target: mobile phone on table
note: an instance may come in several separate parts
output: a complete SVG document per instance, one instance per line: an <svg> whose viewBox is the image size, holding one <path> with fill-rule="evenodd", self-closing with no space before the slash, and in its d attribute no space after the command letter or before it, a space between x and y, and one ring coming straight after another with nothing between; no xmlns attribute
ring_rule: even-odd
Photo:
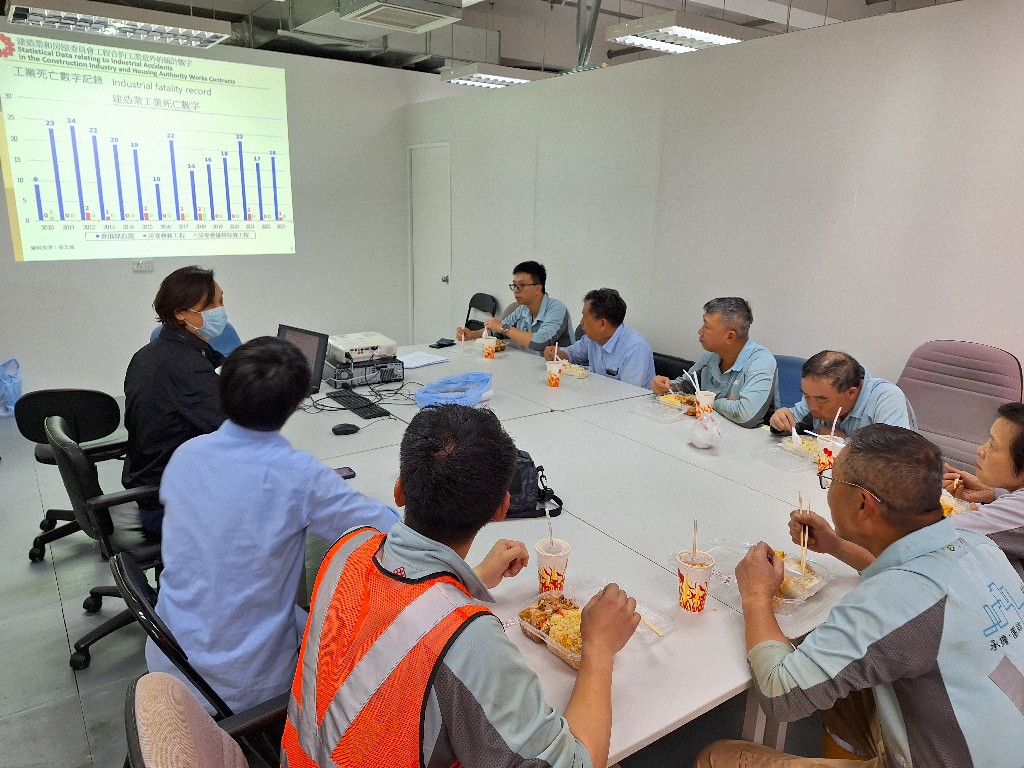
<svg viewBox="0 0 1024 768"><path fill-rule="evenodd" d="M335 469L335 472L342 478L346 480L351 479L356 477L356 473L352 468L347 466L343 466Z"/></svg>
<svg viewBox="0 0 1024 768"><path fill-rule="evenodd" d="M437 349L452 346L456 343L454 340L446 338L440 338L435 342L427 346Z"/></svg>

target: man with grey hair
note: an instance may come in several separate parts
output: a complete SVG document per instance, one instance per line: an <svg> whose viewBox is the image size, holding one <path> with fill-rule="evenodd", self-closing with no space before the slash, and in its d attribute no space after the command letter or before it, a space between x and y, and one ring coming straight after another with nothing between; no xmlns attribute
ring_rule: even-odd
<svg viewBox="0 0 1024 768"><path fill-rule="evenodd" d="M711 300L703 306L703 324L698 330L698 338L705 351L688 372L698 380L702 390L716 392L714 407L721 415L745 427L755 427L760 424L771 403L775 386L777 364L774 355L766 348L749 339L749 329L754 317L748 301L738 297L723 297ZM651 383L651 389L658 394L666 393L675 386L685 387L687 377L681 376L671 382L664 376L655 376Z"/></svg>
<svg viewBox="0 0 1024 768"><path fill-rule="evenodd" d="M737 568L749 661L763 711L782 721L792 721L823 709L823 722L835 739L869 759L856 765L882 766L1019 768L1024 719L1024 583L995 543L977 533L956 529L939 505L943 467L939 448L909 429L873 423L852 434L830 472L819 473L836 529L810 510L793 511L789 529L795 543L806 526L810 550L835 556L860 572L860 583L833 608L827 619L795 648L780 629L771 605L785 575L782 561L765 541L753 546ZM851 761L789 756L762 745L726 740L709 745L697 758L696 768L849 766Z"/></svg>

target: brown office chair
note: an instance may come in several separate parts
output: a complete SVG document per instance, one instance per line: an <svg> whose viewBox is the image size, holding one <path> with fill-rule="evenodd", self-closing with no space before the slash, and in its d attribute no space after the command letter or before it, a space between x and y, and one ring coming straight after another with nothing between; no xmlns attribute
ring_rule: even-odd
<svg viewBox="0 0 1024 768"><path fill-rule="evenodd" d="M470 319L474 310L485 313L488 317L494 317L497 310L498 302L493 296L483 293L476 293L471 297L468 307L464 327L470 330L478 330L482 329L484 325L483 321L476 319Z"/></svg>
<svg viewBox="0 0 1024 768"><path fill-rule="evenodd" d="M244 768L251 766L277 766L279 762L279 736L272 756L249 748L247 736L283 725L286 704L277 700L215 722L185 685L174 676L158 672L144 674L130 684L126 694L125 717L128 751L126 765L132 768Z"/></svg>
<svg viewBox="0 0 1024 768"><path fill-rule="evenodd" d="M46 435L44 423L48 416L62 416L68 424L68 434L82 446L92 462L124 458L127 435L120 430L121 420L120 406L111 395L99 391L78 389L47 389L24 394L15 404L15 417L18 428L23 437L35 443L34 455L38 463L52 466L56 463ZM48 509L39 525L43 533L35 538L29 552L29 561L40 562L45 558L45 545L81 530L73 510L59 509ZM57 528L58 520L66 523Z"/></svg>
<svg viewBox="0 0 1024 768"><path fill-rule="evenodd" d="M159 566L160 544L148 544L140 530L120 529L117 538L109 509L118 505L133 502L155 503L158 492L157 487L145 487L104 494L99 485L95 465L80 445L69 436L69 425L62 416L50 416L45 421L45 432L81 530L99 543L102 556L107 559L122 550L130 551L134 558L147 568ZM85 635L74 644L75 649L70 658L71 668L78 670L86 668L90 661L90 646L103 637L131 623L134 619L133 613L127 609ZM115 586L93 587L82 606L89 613L99 612L103 597L120 597L120 591Z"/></svg>

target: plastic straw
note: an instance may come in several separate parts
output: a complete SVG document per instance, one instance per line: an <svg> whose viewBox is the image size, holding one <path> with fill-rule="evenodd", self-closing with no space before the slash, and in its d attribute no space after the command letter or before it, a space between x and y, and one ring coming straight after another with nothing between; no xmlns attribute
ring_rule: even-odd
<svg viewBox="0 0 1024 768"><path fill-rule="evenodd" d="M842 410L842 406L840 406L833 421L830 436L830 440L834 441L834 437L838 421Z"/></svg>
<svg viewBox="0 0 1024 768"><path fill-rule="evenodd" d="M701 388L696 378L687 371L684 371L684 374L689 380L693 385L695 390L695 393L701 391Z"/></svg>
<svg viewBox="0 0 1024 768"><path fill-rule="evenodd" d="M554 552L553 541L553 530L552 519L550 514L550 510L545 502L545 515L547 519L547 524L549 531L549 548Z"/></svg>
<svg viewBox="0 0 1024 768"><path fill-rule="evenodd" d="M693 522L693 557L695 563L696 561L697 548L698 538L698 523L696 517Z"/></svg>

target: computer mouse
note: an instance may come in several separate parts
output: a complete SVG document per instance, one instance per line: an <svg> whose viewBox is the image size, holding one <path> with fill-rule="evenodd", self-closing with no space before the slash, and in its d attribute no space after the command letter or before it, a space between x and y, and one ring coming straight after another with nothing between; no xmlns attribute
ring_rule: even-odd
<svg viewBox="0 0 1024 768"><path fill-rule="evenodd" d="M336 435L342 435L353 434L359 431L360 428L357 425L349 423L341 423L336 425L332 428L332 432Z"/></svg>

